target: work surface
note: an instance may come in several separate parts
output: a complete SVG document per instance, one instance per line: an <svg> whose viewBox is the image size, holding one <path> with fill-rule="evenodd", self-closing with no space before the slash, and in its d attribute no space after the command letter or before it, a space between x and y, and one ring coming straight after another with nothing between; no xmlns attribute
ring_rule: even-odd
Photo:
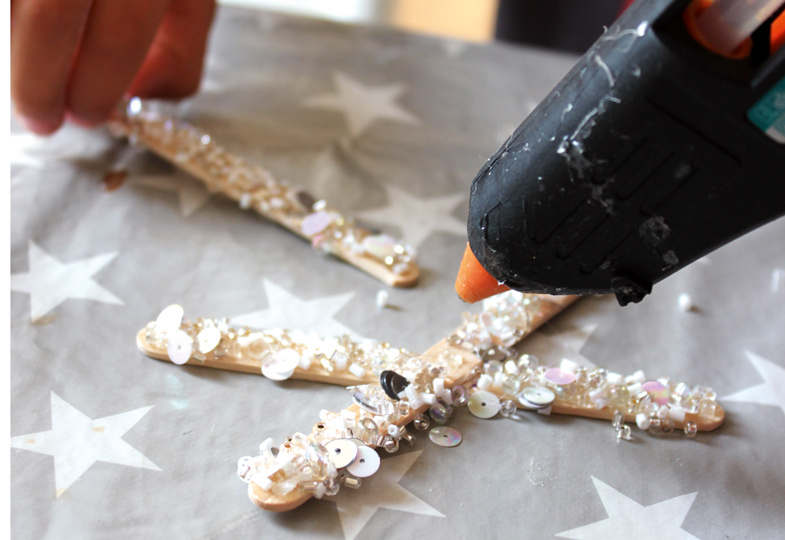
<svg viewBox="0 0 785 540"><path fill-rule="evenodd" d="M224 200L145 151L129 151L105 133L69 129L46 141L35 140L12 126L11 325L11 498L13 538L525 538L776 538L785 527L782 502L785 485L785 220L779 220L712 254L659 285L642 304L620 309L613 298L583 299L519 347L549 365L565 358L627 374L643 368L649 378L666 377L714 387L727 414L725 425L714 433L655 437L633 428L634 440L617 442L610 422L522 412L519 419L478 420L462 408L451 423L465 438L458 448L441 448L419 431L416 445L382 457L381 469L355 492L345 487L337 497L314 500L287 514L266 513L251 504L235 471L238 457L257 454L259 442L271 435L278 443L296 431L309 432L321 409L339 410L351 402L344 388L174 365L145 358L135 349L135 334L167 304L181 303L190 317L233 317L244 325L355 333L421 352L459 326L464 307L451 288L465 242L465 219L471 178L490 155L575 61L540 51L476 45L225 8L215 25L202 93L176 110L232 150L269 168L277 178L298 183L363 223L403 237L418 249L423 278L414 290L389 290L391 307L376 313L376 293L385 286L347 265L318 254L307 243ZM128 169L126 182L106 188L103 174L114 166ZM696 309L681 311L677 298L688 293Z"/></svg>

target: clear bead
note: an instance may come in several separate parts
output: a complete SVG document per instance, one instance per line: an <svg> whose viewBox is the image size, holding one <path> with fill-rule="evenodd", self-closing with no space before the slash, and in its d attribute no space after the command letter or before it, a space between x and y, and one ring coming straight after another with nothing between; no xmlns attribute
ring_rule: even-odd
<svg viewBox="0 0 785 540"><path fill-rule="evenodd" d="M330 462L329 457L329 453L323 445L317 442L314 442L309 445L306 450L306 457L312 469L314 479L320 481L326 478L328 462Z"/></svg>
<svg viewBox="0 0 785 540"><path fill-rule="evenodd" d="M337 477L333 477L327 479L324 483L325 489L326 487L325 495L332 496L336 495L340 489L340 482Z"/></svg>
<svg viewBox="0 0 785 540"><path fill-rule="evenodd" d="M344 486L353 489L359 489L362 483L362 479L351 476L347 476L344 480Z"/></svg>
<svg viewBox="0 0 785 540"><path fill-rule="evenodd" d="M700 402L699 409L699 414L704 417L714 417L716 410L716 402L704 400Z"/></svg>
<svg viewBox="0 0 785 540"><path fill-rule="evenodd" d="M617 440L632 440L632 434L631 429L628 425L624 424L616 429L616 434Z"/></svg>
<svg viewBox="0 0 785 540"><path fill-rule="evenodd" d="M685 434L688 438L692 438L697 434L698 430L697 425L693 422L687 422L684 426L684 430Z"/></svg>
<svg viewBox="0 0 785 540"><path fill-rule="evenodd" d="M469 394L465 387L460 385L457 385L452 389L451 394L452 402L453 406L461 407L466 405L469 398Z"/></svg>
<svg viewBox="0 0 785 540"><path fill-rule="evenodd" d="M503 378L502 384L502 388L504 392L508 394L513 396L517 395L520 391L521 387L521 382L520 378L516 375L509 374L505 374Z"/></svg>
<svg viewBox="0 0 785 540"><path fill-rule="evenodd" d="M401 417L407 416L410 413L411 409L410 405L408 401L399 401L396 403L397 407L397 414Z"/></svg>
<svg viewBox="0 0 785 540"><path fill-rule="evenodd" d="M292 491L297 487L297 482L292 479L288 479L281 482L275 484L272 489L273 494L280 497L286 495Z"/></svg>
<svg viewBox="0 0 785 540"><path fill-rule="evenodd" d="M438 424L443 425L447 423L452 416L453 412L453 408L438 401L430 408L429 412L432 419Z"/></svg>
<svg viewBox="0 0 785 540"><path fill-rule="evenodd" d="M398 440L393 438L389 436L385 436L382 441L382 446L387 453L393 453L397 452L399 448L399 444Z"/></svg>
<svg viewBox="0 0 785 540"><path fill-rule="evenodd" d="M539 360L536 356L527 354L522 354L519 358L517 362L518 367L522 370L527 368L532 370L537 368L540 364Z"/></svg>
<svg viewBox="0 0 785 540"><path fill-rule="evenodd" d="M663 433L668 434L672 433L673 432L675 427L674 423L671 419L667 418L661 420L661 428Z"/></svg>
<svg viewBox="0 0 785 540"><path fill-rule="evenodd" d="M575 384L579 386L584 386L588 384L589 380L588 371L586 367L579 367L575 372L576 379L575 380Z"/></svg>
<svg viewBox="0 0 785 540"><path fill-rule="evenodd" d="M424 414L419 414L415 417L414 421L414 426L417 430L422 431L427 430L430 426L430 420L428 416Z"/></svg>
<svg viewBox="0 0 785 540"><path fill-rule="evenodd" d="M357 435L360 440L367 445L374 445L379 437L379 428L373 419L366 417L359 421L357 428Z"/></svg>
<svg viewBox="0 0 785 540"><path fill-rule="evenodd" d="M492 376L495 376L495 374L503 371L503 365L500 361L493 360L486 363L484 367L485 373Z"/></svg>
<svg viewBox="0 0 785 540"><path fill-rule="evenodd" d="M500 412L505 418L510 418L516 415L517 411L517 407L514 401L509 399L501 402Z"/></svg>
<svg viewBox="0 0 785 540"><path fill-rule="evenodd" d="M619 410L615 410L614 413L612 423L613 427L618 429L619 428L623 425L624 421L624 414L623 412Z"/></svg>

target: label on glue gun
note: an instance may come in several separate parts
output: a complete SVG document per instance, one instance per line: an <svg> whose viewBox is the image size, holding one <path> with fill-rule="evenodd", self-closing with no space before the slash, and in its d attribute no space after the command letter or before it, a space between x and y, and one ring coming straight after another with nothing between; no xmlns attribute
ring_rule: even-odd
<svg viewBox="0 0 785 540"><path fill-rule="evenodd" d="M781 144L785 144L785 78L783 78L768 91L753 107L748 110L747 115L748 119L770 137Z"/></svg>

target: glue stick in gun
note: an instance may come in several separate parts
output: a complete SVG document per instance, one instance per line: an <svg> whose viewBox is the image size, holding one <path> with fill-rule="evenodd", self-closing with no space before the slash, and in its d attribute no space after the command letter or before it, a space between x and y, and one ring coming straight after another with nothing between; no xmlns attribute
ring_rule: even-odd
<svg viewBox="0 0 785 540"><path fill-rule="evenodd" d="M614 292L621 305L640 301L656 283L713 250L785 213L785 0L638 0L621 16L480 170L472 184L468 224L468 245L456 283L457 294L470 303L510 288L526 292L557 294L596 294ZM772 249L785 250L784 241Z"/></svg>

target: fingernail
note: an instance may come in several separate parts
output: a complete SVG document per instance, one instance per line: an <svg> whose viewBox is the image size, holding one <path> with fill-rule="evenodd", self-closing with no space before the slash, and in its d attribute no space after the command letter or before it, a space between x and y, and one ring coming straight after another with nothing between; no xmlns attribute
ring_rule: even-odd
<svg viewBox="0 0 785 540"><path fill-rule="evenodd" d="M59 127L59 123L51 121L34 119L21 115L17 115L20 121L26 129L38 135L47 135L52 133Z"/></svg>

